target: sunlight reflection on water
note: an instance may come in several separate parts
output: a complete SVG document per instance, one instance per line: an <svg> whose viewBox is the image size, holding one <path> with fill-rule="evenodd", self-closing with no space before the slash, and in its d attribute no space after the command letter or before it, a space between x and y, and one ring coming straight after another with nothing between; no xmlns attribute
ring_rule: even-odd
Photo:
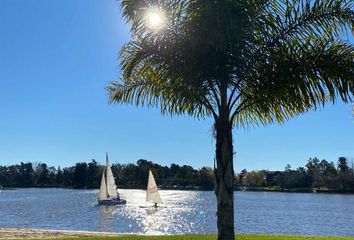
<svg viewBox="0 0 354 240"><path fill-rule="evenodd" d="M36 228L115 232L124 233L166 234L207 233L216 233L216 200L213 192L160 190L161 197L164 202L161 208L145 208L145 190L120 190L122 197L128 200L126 205L112 206L103 206L97 205L97 198L98 190L46 189L19 189L11 191L3 191L0 195L0 227ZM235 212L236 232L241 233L315 235L331 235L354 236L354 229L351 225L354 221L354 195L302 194L251 192L235 192Z"/></svg>
<svg viewBox="0 0 354 240"><path fill-rule="evenodd" d="M100 229L102 231L115 231L117 226L114 222L116 218L119 226L119 221L124 219L124 223L121 224L130 230L127 232L136 232L155 235L155 234L176 233L191 233L199 231L197 230L195 222L198 222L200 213L194 205L198 204L198 192L174 191L160 191L161 197L164 201L160 208L156 209L149 207L145 207L145 191L139 190L122 190L122 196L128 200L127 204L123 206L117 206L113 207L109 206L98 206L101 221L104 228Z"/></svg>

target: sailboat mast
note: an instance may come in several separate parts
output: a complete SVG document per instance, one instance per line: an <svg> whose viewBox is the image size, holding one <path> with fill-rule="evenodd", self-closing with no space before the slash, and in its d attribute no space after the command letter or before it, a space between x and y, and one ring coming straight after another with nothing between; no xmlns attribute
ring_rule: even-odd
<svg viewBox="0 0 354 240"><path fill-rule="evenodd" d="M108 181L106 180L108 180L107 176L108 162L108 154L106 151L106 165L104 175L105 173L106 184L107 182L106 187L106 191L107 197L110 197L108 189Z"/></svg>

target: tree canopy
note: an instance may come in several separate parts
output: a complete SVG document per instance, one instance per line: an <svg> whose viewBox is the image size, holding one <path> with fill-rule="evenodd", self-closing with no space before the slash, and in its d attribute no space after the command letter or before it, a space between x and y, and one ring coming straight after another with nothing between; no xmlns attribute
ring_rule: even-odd
<svg viewBox="0 0 354 240"><path fill-rule="evenodd" d="M143 106L158 106L164 114L187 114L198 117L209 116L217 117L221 109L222 101L227 101L227 109L233 122L238 125L257 123L281 122L295 115L324 104L327 100L334 102L339 98L347 103L351 99L350 88L353 84L354 68L353 54L354 48L351 43L342 39L343 33L352 34L354 30L353 0L294 0L246 0L240 1L226 0L222 1L194 0L185 1L177 0L123 0L121 4L125 18L131 25L132 39L121 50L123 76L120 81L112 82L108 87L111 102L133 103ZM154 6L163 12L164 23L159 29L152 29L145 24L147 12ZM227 99L222 100L222 94L227 94Z"/></svg>

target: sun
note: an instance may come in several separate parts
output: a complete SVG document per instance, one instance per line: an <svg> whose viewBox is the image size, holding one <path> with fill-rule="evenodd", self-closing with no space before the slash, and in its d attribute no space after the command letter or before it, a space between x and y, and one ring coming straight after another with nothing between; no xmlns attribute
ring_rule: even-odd
<svg viewBox="0 0 354 240"><path fill-rule="evenodd" d="M156 30L162 27L164 23L164 16L163 12L159 9L155 7L150 7L147 12L146 18L147 24L149 27Z"/></svg>
<svg viewBox="0 0 354 240"><path fill-rule="evenodd" d="M149 23L150 26L155 28L161 26L162 22L163 22L161 16L158 14L156 13L152 13L150 14L148 19Z"/></svg>

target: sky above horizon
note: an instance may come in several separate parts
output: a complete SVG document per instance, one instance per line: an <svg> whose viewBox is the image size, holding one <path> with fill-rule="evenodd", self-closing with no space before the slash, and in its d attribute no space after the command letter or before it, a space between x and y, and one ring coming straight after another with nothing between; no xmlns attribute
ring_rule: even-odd
<svg viewBox="0 0 354 240"><path fill-rule="evenodd" d="M123 44L129 40L129 28L122 19L118 2L114 0L63 0L59 1L37 0L0 0L0 165L7 165L22 162L44 162L51 166L70 166L78 162L89 162L92 158L104 164L105 152L109 153L112 162L123 163L136 162L140 157L166 166L172 163L190 165L197 168L204 166L213 166L215 140L211 136L212 119L197 120L186 116L178 117L162 116L158 109L139 108L128 105L109 105L105 89L109 82L118 79L120 75L118 53ZM283 124L234 130L235 170L239 171L245 168L249 170L259 169L282 170L288 163L294 168L305 165L310 156L336 162L339 156L354 158L354 125L352 113L352 105L339 102L335 105L327 104L324 109L306 113Z"/></svg>

